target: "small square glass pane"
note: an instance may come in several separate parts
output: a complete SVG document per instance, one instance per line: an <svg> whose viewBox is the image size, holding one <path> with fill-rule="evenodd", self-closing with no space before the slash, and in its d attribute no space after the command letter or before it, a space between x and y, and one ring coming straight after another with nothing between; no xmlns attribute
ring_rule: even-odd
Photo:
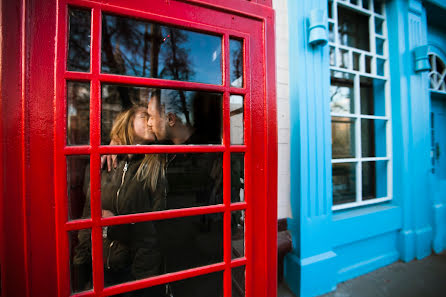
<svg viewBox="0 0 446 297"><path fill-rule="evenodd" d="M245 297L245 278L246 280L245 273L245 266L242 266L238 267L232 268L232 297Z"/></svg>
<svg viewBox="0 0 446 297"><path fill-rule="evenodd" d="M244 153L231 153L231 203L243 202L245 200L244 195L245 177L244 172Z"/></svg>
<svg viewBox="0 0 446 297"><path fill-rule="evenodd" d="M354 5L358 5L358 0L350 0L350 3Z"/></svg>
<svg viewBox="0 0 446 297"><path fill-rule="evenodd" d="M333 113L346 114L350 114L354 113L354 76L348 73L336 71L331 71L330 96L330 111Z"/></svg>
<svg viewBox="0 0 446 297"><path fill-rule="evenodd" d="M90 69L90 51L91 29L91 14L90 10L69 8L68 15L69 13L69 29L68 46L67 69L70 71L77 71L88 72Z"/></svg>
<svg viewBox="0 0 446 297"><path fill-rule="evenodd" d="M345 117L332 117L332 159L347 158L355 158L355 121L353 118Z"/></svg>
<svg viewBox="0 0 446 297"><path fill-rule="evenodd" d="M356 163L333 163L332 166L333 193L333 205L337 205L356 201Z"/></svg>
<svg viewBox="0 0 446 297"><path fill-rule="evenodd" d="M353 70L358 71L360 71L360 64L361 54L359 53L353 52Z"/></svg>
<svg viewBox="0 0 446 297"><path fill-rule="evenodd" d="M388 161L372 161L368 162L362 162L362 199L365 200L387 197L387 167Z"/></svg>
<svg viewBox="0 0 446 297"><path fill-rule="evenodd" d="M376 17L375 18L375 33L379 35L383 35L383 23L384 23L383 19Z"/></svg>
<svg viewBox="0 0 446 297"><path fill-rule="evenodd" d="M369 77L360 76L360 94L361 114L365 115L386 116L385 95L385 80L368 78Z"/></svg>
<svg viewBox="0 0 446 297"><path fill-rule="evenodd" d="M370 56L365 56L365 72L367 73L371 73L372 71L372 57Z"/></svg>
<svg viewBox="0 0 446 297"><path fill-rule="evenodd" d="M361 145L362 157L386 157L386 130L387 120L381 120L361 119Z"/></svg>
<svg viewBox="0 0 446 297"><path fill-rule="evenodd" d="M384 76L385 74L385 60L377 58L376 60L377 62L376 61L377 67L377 75L380 76Z"/></svg>
<svg viewBox="0 0 446 297"><path fill-rule="evenodd" d="M67 185L68 207L68 220L74 220L82 218L88 218L91 216L90 211L90 160L88 155L75 155L71 156L67 156Z"/></svg>
<svg viewBox="0 0 446 297"><path fill-rule="evenodd" d="M67 84L67 145L84 145L89 144L89 124L90 106L90 83L68 81Z"/></svg>
<svg viewBox="0 0 446 297"><path fill-rule="evenodd" d="M223 153L183 153L181 154L147 154L117 155L117 167L109 171L104 168L101 174L101 196L102 208L104 217L166 210L214 205L223 203L223 188L222 184L223 176ZM240 191L242 184L233 186ZM239 176L244 173L236 172ZM243 167L237 170L242 171Z"/></svg>
<svg viewBox="0 0 446 297"><path fill-rule="evenodd" d="M335 51L336 53L335 47L330 46L329 53L330 66L336 66L336 56Z"/></svg>
<svg viewBox="0 0 446 297"><path fill-rule="evenodd" d="M230 130L231 144L235 145L239 145L244 143L244 100L243 96L237 95L230 95Z"/></svg>
<svg viewBox="0 0 446 297"><path fill-rule="evenodd" d="M370 4L369 0L362 0L362 4L363 8L368 10L369 8L370 10Z"/></svg>
<svg viewBox="0 0 446 297"><path fill-rule="evenodd" d="M199 91L190 91L141 87L134 87L119 85L103 84L102 89L101 134L101 144L106 145L111 144L132 145L157 143L162 144L222 144L222 94ZM129 122L133 119L133 125L130 124L127 137L120 137L125 122ZM122 130L113 130L113 127L122 127Z"/></svg>
<svg viewBox="0 0 446 297"><path fill-rule="evenodd" d="M233 259L244 257L245 253L245 210L235 211L231 212L231 234L232 250L231 254Z"/></svg>
<svg viewBox="0 0 446 297"><path fill-rule="evenodd" d="M348 50L340 49L338 51L338 56L337 60L339 64L338 67L348 69L350 66L349 56L349 52Z"/></svg>
<svg viewBox="0 0 446 297"><path fill-rule="evenodd" d="M198 267L223 262L223 213L215 213L214 214L200 215L119 225L107 226L103 231L104 282L105 286L109 286L154 276Z"/></svg>
<svg viewBox="0 0 446 297"><path fill-rule="evenodd" d="M93 288L92 271L91 235L91 229L82 229L80 230L68 232L69 247L70 255L70 274L71 292L74 293L90 290Z"/></svg>
<svg viewBox="0 0 446 297"><path fill-rule="evenodd" d="M374 0L374 12L378 14L383 15L384 11L384 7L383 2L382 0Z"/></svg>
<svg viewBox="0 0 446 297"><path fill-rule="evenodd" d="M334 1L330 0L328 2L328 18L331 19L333 18L333 2Z"/></svg>
<svg viewBox="0 0 446 297"><path fill-rule="evenodd" d="M221 58L221 36L200 33L132 18L108 14L102 14L101 72L143 77L160 78L172 80L196 82L221 85L222 81Z"/></svg>
<svg viewBox="0 0 446 297"><path fill-rule="evenodd" d="M243 50L243 42L239 40L234 39L230 39L230 82L231 86L240 88L243 87Z"/></svg>
<svg viewBox="0 0 446 297"><path fill-rule="evenodd" d="M377 37L376 40L376 53L379 55L384 55L384 39Z"/></svg>
<svg viewBox="0 0 446 297"><path fill-rule="evenodd" d="M334 30L334 23L330 22L329 23L329 40L330 42L334 42L335 35Z"/></svg>
<svg viewBox="0 0 446 297"><path fill-rule="evenodd" d="M370 50L369 39L369 23L368 19L369 17L351 9L342 6L338 6L338 39L341 44L347 46L357 48L362 50L369 51ZM363 0L363 5L365 1Z"/></svg>

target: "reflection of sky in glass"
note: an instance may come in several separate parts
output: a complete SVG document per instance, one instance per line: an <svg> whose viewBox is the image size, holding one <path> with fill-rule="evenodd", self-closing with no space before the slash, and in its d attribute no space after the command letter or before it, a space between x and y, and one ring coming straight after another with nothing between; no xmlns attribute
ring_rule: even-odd
<svg viewBox="0 0 446 297"><path fill-rule="evenodd" d="M103 15L102 42L102 71L108 73L169 79L214 84L222 84L221 57L221 37L189 31L133 19L110 15Z"/></svg>
<svg viewBox="0 0 446 297"><path fill-rule="evenodd" d="M336 113L352 113L353 111L353 103L351 99L352 99L353 89L349 87L335 86L331 85L333 86L330 86L330 94L331 100L330 104L331 112Z"/></svg>
<svg viewBox="0 0 446 297"><path fill-rule="evenodd" d="M230 76L231 86L238 87L243 87L243 43L238 40L230 39Z"/></svg>

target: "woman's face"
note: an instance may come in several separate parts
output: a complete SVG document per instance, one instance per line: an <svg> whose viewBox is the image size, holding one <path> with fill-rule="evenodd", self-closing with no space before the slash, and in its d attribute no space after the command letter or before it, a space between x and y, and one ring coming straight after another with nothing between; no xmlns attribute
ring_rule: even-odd
<svg viewBox="0 0 446 297"><path fill-rule="evenodd" d="M149 128L148 123L148 118L147 109L143 107L142 107L137 110L137 111L134 118L133 124L135 144L149 143L155 141L155 136Z"/></svg>

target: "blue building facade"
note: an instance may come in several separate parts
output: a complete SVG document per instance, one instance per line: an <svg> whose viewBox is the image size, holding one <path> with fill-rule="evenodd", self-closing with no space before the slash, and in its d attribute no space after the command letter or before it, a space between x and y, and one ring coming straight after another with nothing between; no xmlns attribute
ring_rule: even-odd
<svg viewBox="0 0 446 297"><path fill-rule="evenodd" d="M446 250L446 21L446 2L438 0L423 1L419 0L324 0L302 1L288 0L289 59L290 165L290 194L291 216L287 223L293 239L293 251L285 258L285 280L296 296L316 296L334 290L339 283L400 260L409 261Z"/></svg>

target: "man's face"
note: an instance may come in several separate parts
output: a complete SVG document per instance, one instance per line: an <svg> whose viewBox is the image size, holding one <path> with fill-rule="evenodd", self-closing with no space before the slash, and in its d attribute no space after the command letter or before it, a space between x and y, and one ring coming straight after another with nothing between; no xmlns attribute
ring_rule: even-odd
<svg viewBox="0 0 446 297"><path fill-rule="evenodd" d="M148 125L151 130L156 136L159 141L161 141L166 140L167 136L166 127L166 117L164 113L159 106L159 101L154 97L152 98L151 98L148 104L148 110L147 110L149 118L148 119Z"/></svg>

